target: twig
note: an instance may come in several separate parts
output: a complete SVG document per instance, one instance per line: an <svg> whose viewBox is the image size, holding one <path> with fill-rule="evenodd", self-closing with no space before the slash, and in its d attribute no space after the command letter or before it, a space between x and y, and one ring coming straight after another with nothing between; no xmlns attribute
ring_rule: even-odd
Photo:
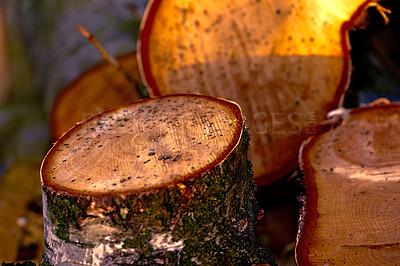
<svg viewBox="0 0 400 266"><path fill-rule="evenodd" d="M129 74L128 70L124 67L117 61L115 57L111 56L105 49L97 40L94 35L93 35L86 30L83 26L79 25L78 24L78 28L79 32L95 46L105 61L109 63L116 68L116 70L122 74L127 80L130 84L132 84L139 94L143 99L149 97L149 94L145 86L140 82L136 80Z"/></svg>
<svg viewBox="0 0 400 266"><path fill-rule="evenodd" d="M372 2L371 1L370 6L375 6L375 7L379 13L380 13L383 18L386 25L390 24L389 23L389 19L387 15L387 14L391 14L393 12L389 9L385 8L378 3L376 2Z"/></svg>

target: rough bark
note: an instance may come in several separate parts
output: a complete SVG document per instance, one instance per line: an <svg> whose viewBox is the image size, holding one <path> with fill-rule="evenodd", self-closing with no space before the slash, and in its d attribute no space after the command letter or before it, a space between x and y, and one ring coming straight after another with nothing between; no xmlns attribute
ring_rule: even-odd
<svg viewBox="0 0 400 266"><path fill-rule="evenodd" d="M98 115L75 127L60 139L49 152L42 165L42 175L45 230L45 252L41 264L60 265L82 264L105 265L132 264L138 265L173 264L196 265L277 263L269 252L258 247L255 242L254 229L259 210L254 195L255 185L252 178L251 164L247 158L249 135L243 124L240 108L234 103L209 97L177 95L138 102Z"/></svg>
<svg viewBox="0 0 400 266"><path fill-rule="evenodd" d="M400 230L398 225L400 204L400 171L399 167L400 157L400 104L366 107L352 110L339 126L309 140L303 145L300 157L303 174L301 180L303 189L300 195L302 206L296 250L297 261L299 265L396 265L400 260Z"/></svg>

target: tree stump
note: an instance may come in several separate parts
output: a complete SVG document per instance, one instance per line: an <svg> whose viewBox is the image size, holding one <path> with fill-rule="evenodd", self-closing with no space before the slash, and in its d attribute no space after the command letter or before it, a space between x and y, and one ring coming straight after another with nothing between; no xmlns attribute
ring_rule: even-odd
<svg viewBox="0 0 400 266"><path fill-rule="evenodd" d="M44 159L41 172L42 178L45 230L45 250L42 263L51 265L76 264L106 265L129 264L179 264L195 265L277 263L267 250L256 247L254 229L259 211L254 194L255 185L252 177L251 164L247 157L249 134L244 124L240 108L237 104L225 100L197 95L176 95L144 100L114 109L95 116L76 126L59 139Z"/></svg>
<svg viewBox="0 0 400 266"><path fill-rule="evenodd" d="M347 118L339 126L311 139L303 145L301 156L301 166L304 173L302 182L306 191L300 195L303 204L299 226L298 240L296 250L297 262L302 265L398 265L400 258L400 229L399 225L400 213L400 172L399 168L400 156L400 104L395 104L360 108L352 110Z"/></svg>

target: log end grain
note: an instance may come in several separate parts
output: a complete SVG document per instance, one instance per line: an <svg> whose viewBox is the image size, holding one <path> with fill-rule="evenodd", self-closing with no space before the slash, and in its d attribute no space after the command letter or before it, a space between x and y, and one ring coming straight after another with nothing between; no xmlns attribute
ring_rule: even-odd
<svg viewBox="0 0 400 266"><path fill-rule="evenodd" d="M394 104L359 108L351 111L348 117L338 126L318 136L314 137L304 144L300 155L303 174L301 181L304 189L299 196L303 204L300 221L296 254L298 262L306 265L339 264L362 265L366 264L383 265L394 265L399 261L400 233L398 225L400 202L399 194L400 188L400 170L399 166L400 156L400 104Z"/></svg>
<svg viewBox="0 0 400 266"><path fill-rule="evenodd" d="M43 183L47 186L72 193L89 194L130 192L147 190L178 182L197 175L211 168L225 158L239 142L243 125L243 121L239 106L231 102L219 100L211 100L206 97L181 95L141 101L100 114L77 126L62 137L48 153L42 167L42 173Z"/></svg>

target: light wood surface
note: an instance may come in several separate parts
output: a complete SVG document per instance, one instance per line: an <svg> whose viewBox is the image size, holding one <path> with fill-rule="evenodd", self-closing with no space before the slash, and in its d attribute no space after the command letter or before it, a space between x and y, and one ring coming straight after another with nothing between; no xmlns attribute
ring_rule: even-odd
<svg viewBox="0 0 400 266"><path fill-rule="evenodd" d="M299 265L396 265L400 260L400 116L400 105L384 105L372 107L356 109L338 126L323 134L308 141L303 148L301 156L306 192L298 237L297 254Z"/></svg>
<svg viewBox="0 0 400 266"><path fill-rule="evenodd" d="M233 1L204 1L154 0L149 3L142 22L140 41L138 45L139 66L143 78L155 94L190 93L198 92L202 94L217 96L239 102L251 131L252 141L249 152L250 158L254 165L255 178L258 184L271 183L296 169L298 150L302 141L315 132L315 125L325 118L327 112L337 107L345 90L351 69L347 31L360 21L356 21L370 1L363 0L341 1L310 0L301 1L293 0L277 1L273 0L249 1L245 0Z"/></svg>
<svg viewBox="0 0 400 266"><path fill-rule="evenodd" d="M53 186L63 190L81 193L109 193L146 190L152 188L158 187L194 176L208 169L226 157L239 141L243 123L239 106L232 102L221 100L212 100L206 97L181 95L136 102L98 115L77 126L60 139L50 151L43 165L43 180L46 186Z"/></svg>

